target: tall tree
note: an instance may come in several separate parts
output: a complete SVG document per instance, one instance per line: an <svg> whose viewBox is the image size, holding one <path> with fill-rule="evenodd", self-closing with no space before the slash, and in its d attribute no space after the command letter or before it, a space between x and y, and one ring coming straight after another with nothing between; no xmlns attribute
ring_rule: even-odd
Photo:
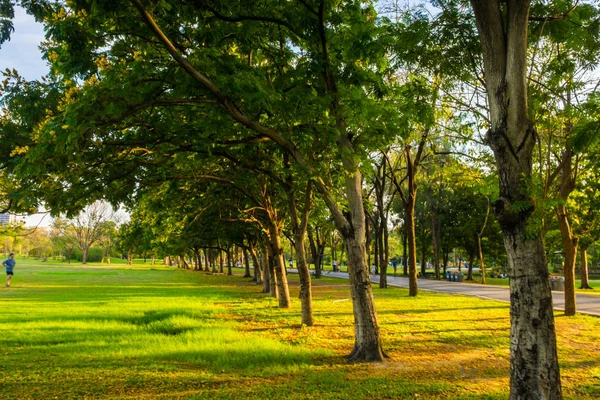
<svg viewBox="0 0 600 400"><path fill-rule="evenodd" d="M494 152L499 179L499 198L494 204L494 212L503 232L510 270L511 314L511 365L510 398L560 399L562 395L557 354L553 310L545 252L541 237L532 235L526 224L535 208L527 186L531 180L533 151L536 140L535 126L529 117L527 89L527 47L530 1L509 0L504 4L499 1L471 0L483 58L485 84L490 113L490 127L485 138Z"/></svg>

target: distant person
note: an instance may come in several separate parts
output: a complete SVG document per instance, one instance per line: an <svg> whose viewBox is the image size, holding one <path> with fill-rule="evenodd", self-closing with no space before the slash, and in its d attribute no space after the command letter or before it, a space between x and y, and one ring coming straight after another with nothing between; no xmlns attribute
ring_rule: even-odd
<svg viewBox="0 0 600 400"><path fill-rule="evenodd" d="M395 258L392 258L391 263L393 267L394 272L394 276L396 276L397 269L398 263L398 262L397 258L393 257Z"/></svg>
<svg viewBox="0 0 600 400"><path fill-rule="evenodd" d="M336 272L337 272L337 260L333 260L332 267L333 265L333 271Z"/></svg>
<svg viewBox="0 0 600 400"><path fill-rule="evenodd" d="M6 287L10 287L11 282L13 275L13 270L15 266L16 262L14 259L14 253L9 253L9 258L5 260L2 264L6 269L7 279L5 285Z"/></svg>

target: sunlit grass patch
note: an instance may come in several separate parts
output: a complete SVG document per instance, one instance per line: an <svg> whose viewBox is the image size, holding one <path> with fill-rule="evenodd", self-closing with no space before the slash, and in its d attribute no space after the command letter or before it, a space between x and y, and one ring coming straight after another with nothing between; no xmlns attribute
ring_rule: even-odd
<svg viewBox="0 0 600 400"><path fill-rule="evenodd" d="M289 274L292 305L289 309L278 309L277 301L260 292L262 287L240 276L211 275L161 266L127 265L97 266L34 264L21 263L14 287L0 292L5 311L0 314L0 334L3 338L0 365L0 397L8 399L154 398L241 399L353 399L402 398L451 399L498 399L507 397L509 373L509 307L506 303L423 292L417 298L409 297L406 289L373 289L387 358L384 363L348 365L344 360L354 344L354 324L348 282L325 277L314 281L314 327L301 326L297 276ZM600 320L589 317L562 318L559 312L556 322L565 398L582 399L600 397L598 384Z"/></svg>

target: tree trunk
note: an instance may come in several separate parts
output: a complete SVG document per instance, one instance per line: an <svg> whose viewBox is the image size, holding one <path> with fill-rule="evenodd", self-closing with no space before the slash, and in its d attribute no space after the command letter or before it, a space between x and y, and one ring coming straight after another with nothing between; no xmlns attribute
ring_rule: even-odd
<svg viewBox="0 0 600 400"><path fill-rule="evenodd" d="M380 288L388 288L387 277L387 269L388 261L386 241L386 226L387 222L384 215L381 222L379 237L380 245L379 243L380 257Z"/></svg>
<svg viewBox="0 0 600 400"><path fill-rule="evenodd" d="M304 245L304 234L301 232L296 232L294 238L294 243L296 254L296 266L299 274L300 282L300 293L299 295L301 303L302 320L302 324L309 326L314 325L312 299L312 289L310 273L308 266Z"/></svg>
<svg viewBox="0 0 600 400"><path fill-rule="evenodd" d="M405 205L405 222L407 226L408 261L409 285L409 296L417 296L418 292L416 257L416 244L414 218L414 211L416 196L410 194L413 193L409 191L408 201ZM405 272L406 274L406 267Z"/></svg>
<svg viewBox="0 0 600 400"><path fill-rule="evenodd" d="M321 273L320 262L322 260L319 242L319 236L316 232L316 239L313 234L312 231L308 231L309 244L311 251L313 262L315 269L315 278L318 279L321 277Z"/></svg>
<svg viewBox="0 0 600 400"><path fill-rule="evenodd" d="M271 286L272 286L270 281L271 277L271 273L270 262L268 256L268 251L265 245L261 245L261 260L263 275L263 293L270 293L272 296L271 290Z"/></svg>
<svg viewBox="0 0 600 400"><path fill-rule="evenodd" d="M82 248L82 264L86 264L87 262L89 248L84 248L86 247Z"/></svg>
<svg viewBox="0 0 600 400"><path fill-rule="evenodd" d="M373 264L371 258L371 244L372 240L371 231L371 226L368 219L367 220L365 228L365 249L367 256L367 264L369 268L369 275L372 271L371 268Z"/></svg>
<svg viewBox="0 0 600 400"><path fill-rule="evenodd" d="M342 226L338 226L344 239L348 253L349 269L349 278L353 305L355 329L355 345L348 358L349 362L370 361L382 361L384 356L381 340L368 269L365 245L365 234L366 224L362 194L362 179L361 174L354 160L344 159L345 168L350 173L346 174L346 194L348 201L349 224ZM348 140L344 135L343 139Z"/></svg>
<svg viewBox="0 0 600 400"><path fill-rule="evenodd" d="M470 253L472 254L469 254L469 263L467 279L465 280L472 281L473 281L473 263L475 258L475 254L474 253Z"/></svg>
<svg viewBox="0 0 600 400"><path fill-rule="evenodd" d="M297 204L293 187L293 177L288 173L286 179L286 183L285 188L287 193L290 216L293 232L294 240L289 242L295 247L296 253L296 267L298 271L300 283L300 291L299 296L301 303L302 325L311 326L314 324L313 315L311 278L304 245L308 224L308 220L311 208L312 190L312 183L309 181L306 186L306 190L304 198L304 205L300 216L298 215ZM286 156L285 161L286 167L289 167L289 161Z"/></svg>
<svg viewBox="0 0 600 400"><path fill-rule="evenodd" d="M408 225L406 221L407 220L405 220L403 228L403 232L402 236L403 242L403 255L402 260L403 270L403 274L404 276L408 276L408 256L407 252L408 248Z"/></svg>
<svg viewBox="0 0 600 400"><path fill-rule="evenodd" d="M431 220L432 226L432 238L433 256L433 260L435 272L435 279L440 280L439 255L439 233L437 219L437 208L432 204L432 222Z"/></svg>
<svg viewBox="0 0 600 400"><path fill-rule="evenodd" d="M219 273L223 274L224 272L224 265L223 252L220 248L216 251L218 251L219 267ZM220 246L220 241L219 243L219 248Z"/></svg>
<svg viewBox="0 0 600 400"><path fill-rule="evenodd" d="M257 285L261 285L263 282L263 274L261 266L258 259L255 246L252 244L250 244L249 252L252 258L253 270L254 279Z"/></svg>
<svg viewBox="0 0 600 400"><path fill-rule="evenodd" d="M346 238L346 243L348 255L348 260L349 276L354 315L355 333L355 344L352 352L348 357L349 362L360 361L382 361L384 356L381 343L378 323L373 301L373 296L368 271L365 264L366 258L365 243L361 240ZM357 268L362 262L363 268Z"/></svg>
<svg viewBox="0 0 600 400"><path fill-rule="evenodd" d="M446 275L448 263L449 257L449 252L445 251L442 251L443 272L444 278L443 276L444 280Z"/></svg>
<svg viewBox="0 0 600 400"><path fill-rule="evenodd" d="M228 248L227 253L227 268L228 272L227 274L228 276L232 276L233 275L232 270L232 257L231 250L232 249Z"/></svg>
<svg viewBox="0 0 600 400"><path fill-rule="evenodd" d="M572 316L576 314L575 278L575 272L578 238L574 237L572 233L568 219L568 216L564 204L557 206L556 212L558 219L564 253L564 269L563 267L565 290L564 288L565 300L565 316Z"/></svg>
<svg viewBox="0 0 600 400"><path fill-rule="evenodd" d="M508 0L505 8L501 7L499 1L471 0L484 62L484 76L488 99L491 126L486 135L486 142L494 152L499 180L499 198L494 204L494 212L502 229L510 272L511 341L510 399L561 399L562 395L558 362L551 291L545 253L541 237L533 237L527 230L527 223L534 209L534 203L529 196L528 189L531 179L532 157L537 135L529 117L527 86L527 54L528 46L527 31L529 16L530 0Z"/></svg>
<svg viewBox="0 0 600 400"><path fill-rule="evenodd" d="M480 264L481 280L481 284L485 284L485 267L481 241L481 235L477 235L477 241Z"/></svg>
<svg viewBox="0 0 600 400"><path fill-rule="evenodd" d="M424 279L426 276L426 270L427 266L426 257L426 253L427 249L426 248L424 244L421 250L421 252L422 259L421 260L421 274Z"/></svg>
<svg viewBox="0 0 600 400"><path fill-rule="evenodd" d="M581 285L580 289L594 289L589 285L588 266L587 254L587 250L584 246L580 246L581 258Z"/></svg>
<svg viewBox="0 0 600 400"><path fill-rule="evenodd" d="M245 270L244 278L251 278L252 276L250 273L250 265L248 251L246 247L242 247L243 255Z"/></svg>
<svg viewBox="0 0 600 400"><path fill-rule="evenodd" d="M290 298L287 277L285 262L283 255L283 250L281 246L280 235L279 236L280 231L277 226L276 222L272 220L272 216L269 216L269 237L270 247L272 252L273 264L277 278L279 307L282 308L290 308Z"/></svg>

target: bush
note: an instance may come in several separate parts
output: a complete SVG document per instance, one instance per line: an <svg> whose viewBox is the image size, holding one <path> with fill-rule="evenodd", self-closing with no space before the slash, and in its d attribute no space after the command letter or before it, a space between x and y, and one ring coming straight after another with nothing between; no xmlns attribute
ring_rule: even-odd
<svg viewBox="0 0 600 400"><path fill-rule="evenodd" d="M89 250L88 255L87 262L101 262L104 253L104 249L95 247L93 247ZM75 261L82 262L82 253L80 249L77 248L72 251L71 261ZM62 253L66 257L66 253Z"/></svg>

